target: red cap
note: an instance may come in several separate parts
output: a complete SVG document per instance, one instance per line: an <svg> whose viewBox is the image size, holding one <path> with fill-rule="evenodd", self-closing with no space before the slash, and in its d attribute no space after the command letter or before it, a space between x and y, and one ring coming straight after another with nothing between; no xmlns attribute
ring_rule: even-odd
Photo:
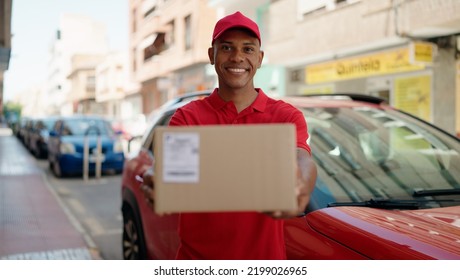
<svg viewBox="0 0 460 280"><path fill-rule="evenodd" d="M239 11L235 13L227 16L219 20L216 24L214 30L212 39L212 43L226 31L232 28L241 28L246 29L252 32L259 41L261 45L261 41L259 29L256 23L239 12Z"/></svg>

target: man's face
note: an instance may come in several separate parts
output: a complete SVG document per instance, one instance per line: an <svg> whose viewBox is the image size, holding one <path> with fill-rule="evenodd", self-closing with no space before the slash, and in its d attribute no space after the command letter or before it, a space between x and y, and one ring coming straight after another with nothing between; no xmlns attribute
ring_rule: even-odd
<svg viewBox="0 0 460 280"><path fill-rule="evenodd" d="M247 88L252 90L254 87L253 82L253 78L257 70L261 65L263 57L263 51L260 50L260 44L257 38L253 36L245 30L231 29L224 32L214 43L213 47L209 49L208 53L211 64L215 65L216 72L219 78L219 88L238 89L242 89Z"/></svg>

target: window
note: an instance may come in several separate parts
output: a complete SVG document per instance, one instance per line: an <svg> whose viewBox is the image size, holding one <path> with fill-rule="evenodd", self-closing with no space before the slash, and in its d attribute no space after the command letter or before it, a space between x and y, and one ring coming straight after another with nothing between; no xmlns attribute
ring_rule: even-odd
<svg viewBox="0 0 460 280"><path fill-rule="evenodd" d="M141 6L141 10L144 18L146 18L152 15L153 15L156 10L157 6L157 0L144 0Z"/></svg>
<svg viewBox="0 0 460 280"><path fill-rule="evenodd" d="M93 90L95 89L96 81L95 76L91 75L89 76L87 76L86 83L86 89L89 90Z"/></svg>
<svg viewBox="0 0 460 280"><path fill-rule="evenodd" d="M167 24L167 29L168 31L166 32L165 39L166 48L170 48L174 46L175 40L175 24L174 19Z"/></svg>
<svg viewBox="0 0 460 280"><path fill-rule="evenodd" d="M136 57L136 49L135 47L132 51L132 68L133 72L136 72L137 68Z"/></svg>
<svg viewBox="0 0 460 280"><path fill-rule="evenodd" d="M81 135L79 136L88 135L96 135L96 134L113 136L113 131L110 125L107 121L98 119L70 119L65 121L63 130L62 135Z"/></svg>
<svg viewBox="0 0 460 280"><path fill-rule="evenodd" d="M299 14L302 16L306 14L311 13L318 10L325 9L328 2L331 2L331 0L320 0L308 1L298 0L297 2Z"/></svg>
<svg viewBox="0 0 460 280"><path fill-rule="evenodd" d="M342 6L347 4L351 4L362 0L311 0L307 1L303 0L297 0L298 13L299 19L303 18L303 16L322 10L333 10L338 6Z"/></svg>
<svg viewBox="0 0 460 280"><path fill-rule="evenodd" d="M155 126L151 130L143 145L147 150L152 151L154 150L154 132L156 127L161 126L167 126L169 123L172 117L174 112L169 112L163 116L160 117L163 118L159 120Z"/></svg>
<svg viewBox="0 0 460 280"><path fill-rule="evenodd" d="M185 50L190 50L192 46L192 36L191 31L192 33L191 22L191 15L189 15L184 19L185 31Z"/></svg>

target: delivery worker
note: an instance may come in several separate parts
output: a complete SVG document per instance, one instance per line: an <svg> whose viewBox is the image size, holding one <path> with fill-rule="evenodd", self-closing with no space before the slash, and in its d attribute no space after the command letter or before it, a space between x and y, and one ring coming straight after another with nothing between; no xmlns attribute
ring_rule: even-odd
<svg viewBox="0 0 460 280"><path fill-rule="evenodd" d="M210 260L225 259L286 259L283 224L283 218L290 218L303 213L309 201L317 175L316 166L312 160L310 147L307 143L308 133L305 118L299 110L287 103L270 98L260 89L254 87L253 77L261 66L264 54L261 48L261 37L257 24L238 11L221 19L216 23L212 37L212 45L208 50L210 62L214 66L218 76L219 87L215 89L209 97L192 102L178 109L170 121L171 126L224 124L292 123L296 125L297 139L297 149L298 177L296 190L298 205L297 211L291 212L276 211L271 213L247 212L201 213L181 213L179 217L179 233L180 243L176 259L206 259ZM151 197L153 184L151 174L144 174L144 182L149 182L142 186L146 197Z"/></svg>

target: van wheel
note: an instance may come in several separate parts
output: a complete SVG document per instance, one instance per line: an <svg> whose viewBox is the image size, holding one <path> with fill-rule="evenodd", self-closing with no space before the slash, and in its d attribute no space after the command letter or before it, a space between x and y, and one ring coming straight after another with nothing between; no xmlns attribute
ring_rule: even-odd
<svg viewBox="0 0 460 280"><path fill-rule="evenodd" d="M146 252L145 243L143 240L143 235L141 231L141 227L135 218L131 210L123 210L123 238L122 242L123 252L123 258L126 260L139 260L146 259Z"/></svg>

